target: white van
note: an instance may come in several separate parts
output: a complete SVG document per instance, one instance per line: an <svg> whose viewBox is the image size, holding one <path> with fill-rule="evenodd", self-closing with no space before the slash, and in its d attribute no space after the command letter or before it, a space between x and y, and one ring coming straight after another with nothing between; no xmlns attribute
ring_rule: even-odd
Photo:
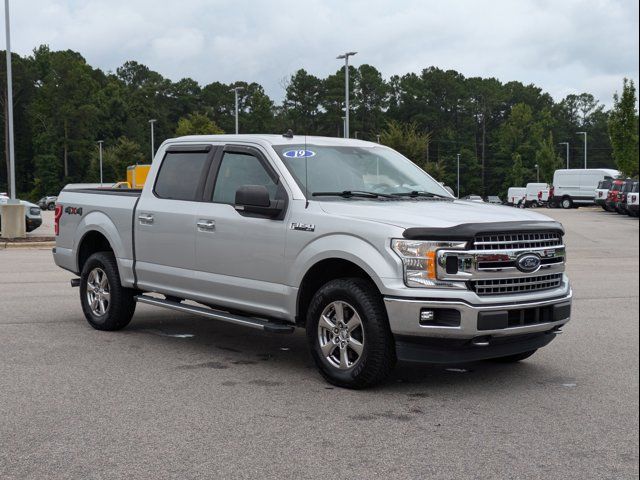
<svg viewBox="0 0 640 480"><path fill-rule="evenodd" d="M567 209L577 206L594 204L595 200L595 191L600 181L607 179L614 179L621 175L619 171L611 169L563 169L555 171L553 182L553 203Z"/></svg>
<svg viewBox="0 0 640 480"><path fill-rule="evenodd" d="M526 196L526 188L520 187L512 187L508 189L507 200L508 205L518 206L522 202L523 202Z"/></svg>
<svg viewBox="0 0 640 480"><path fill-rule="evenodd" d="M526 187L525 206L534 208L542 205L548 202L549 199L550 187L547 183L528 183Z"/></svg>

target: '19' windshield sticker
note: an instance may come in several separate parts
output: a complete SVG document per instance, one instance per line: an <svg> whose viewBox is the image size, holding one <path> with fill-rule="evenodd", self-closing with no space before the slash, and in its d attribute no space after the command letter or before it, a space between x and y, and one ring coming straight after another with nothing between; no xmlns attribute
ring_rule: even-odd
<svg viewBox="0 0 640 480"><path fill-rule="evenodd" d="M303 150L289 150L284 152L283 155L288 158L307 158L314 157L317 153L311 150L307 150L301 149Z"/></svg>

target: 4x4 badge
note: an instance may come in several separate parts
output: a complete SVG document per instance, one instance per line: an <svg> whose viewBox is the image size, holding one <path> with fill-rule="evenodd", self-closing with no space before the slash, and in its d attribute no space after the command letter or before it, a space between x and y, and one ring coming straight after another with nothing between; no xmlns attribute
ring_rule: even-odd
<svg viewBox="0 0 640 480"><path fill-rule="evenodd" d="M304 223L292 222L289 229L294 230L311 232L315 231L315 225L313 224L306 224Z"/></svg>

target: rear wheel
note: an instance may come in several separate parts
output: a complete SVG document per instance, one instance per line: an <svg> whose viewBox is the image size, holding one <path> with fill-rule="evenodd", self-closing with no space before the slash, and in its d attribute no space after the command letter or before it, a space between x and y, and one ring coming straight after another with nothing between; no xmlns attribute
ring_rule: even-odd
<svg viewBox="0 0 640 480"><path fill-rule="evenodd" d="M306 331L313 358L323 377L329 382L337 386L357 389L369 387L383 381L394 368L396 361L394 340L389 327L386 311L379 294L369 282L358 278L347 278L330 281L318 290L311 301L307 314Z"/></svg>
<svg viewBox="0 0 640 480"><path fill-rule="evenodd" d="M49 203L47 207L48 210L51 211L55 210L55 203Z"/></svg>
<svg viewBox="0 0 640 480"><path fill-rule="evenodd" d="M561 204L563 209L569 209L573 208L573 202L570 197L564 197Z"/></svg>
<svg viewBox="0 0 640 480"><path fill-rule="evenodd" d="M515 363L521 361L530 357L536 353L537 349L513 355L491 359L491 361L499 363Z"/></svg>
<svg viewBox="0 0 640 480"><path fill-rule="evenodd" d="M134 313L136 305L134 297L135 290L121 287L117 264L112 252L99 252L90 256L84 265L81 276L80 289L81 304L85 317L91 326L98 330L112 331L121 329L127 326L130 322Z"/></svg>

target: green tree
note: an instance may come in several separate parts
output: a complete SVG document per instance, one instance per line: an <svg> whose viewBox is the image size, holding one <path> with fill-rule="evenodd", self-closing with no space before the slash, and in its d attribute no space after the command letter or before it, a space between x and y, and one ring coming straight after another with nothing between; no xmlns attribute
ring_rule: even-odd
<svg viewBox="0 0 640 480"><path fill-rule="evenodd" d="M380 139L381 143L394 149L401 153L422 168L426 168L426 154L430 139L430 134L419 131L417 124L414 123L404 124L394 121L390 121L380 135Z"/></svg>
<svg viewBox="0 0 640 480"><path fill-rule="evenodd" d="M193 113L179 119L175 134L176 136L197 135L205 135L220 134L224 133L217 125L204 114Z"/></svg>
<svg viewBox="0 0 640 480"><path fill-rule="evenodd" d="M626 78L623 81L622 95L614 94L614 105L610 116L609 125L609 130L613 151L613 156L619 169L624 175L629 177L638 175L638 156L639 152L638 121L638 116L636 108L636 90L633 81Z"/></svg>
<svg viewBox="0 0 640 480"><path fill-rule="evenodd" d="M550 131L546 137L539 146L539 148L536 152L536 163L539 167L540 175L540 179L542 182L551 183L552 181L555 170L562 168L563 160L558 156L556 147L553 139L553 135Z"/></svg>
<svg viewBox="0 0 640 480"><path fill-rule="evenodd" d="M506 180L506 185L515 186L525 186L525 172L523 164L521 155L518 153L513 153L512 158L512 163L510 171L508 173Z"/></svg>

